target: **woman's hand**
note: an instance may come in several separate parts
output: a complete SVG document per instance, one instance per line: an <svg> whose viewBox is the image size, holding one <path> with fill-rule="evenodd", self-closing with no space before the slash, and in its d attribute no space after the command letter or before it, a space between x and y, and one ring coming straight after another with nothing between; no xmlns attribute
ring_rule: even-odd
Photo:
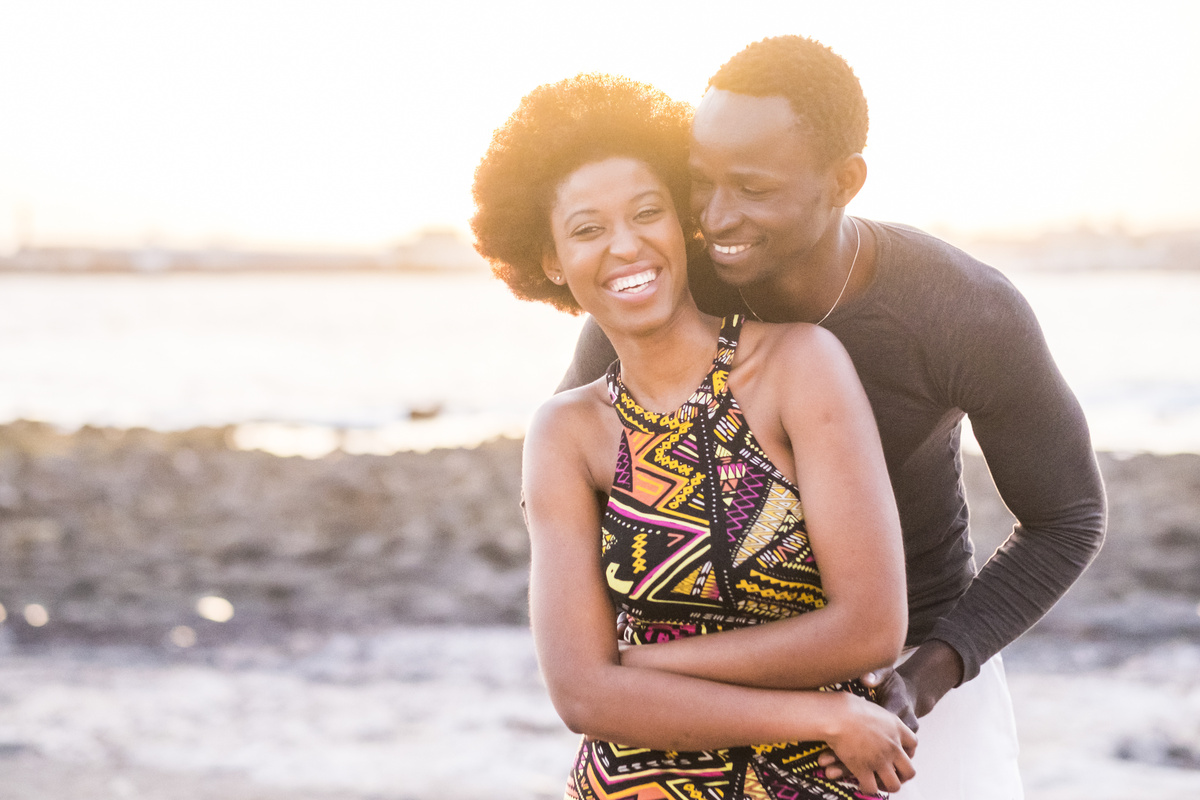
<svg viewBox="0 0 1200 800"><path fill-rule="evenodd" d="M826 741L839 760L858 782L861 789L866 793L894 792L900 789L902 783L911 779L916 774L911 759L916 749L917 737L897 716L860 697L845 693L845 709L838 716Z"/></svg>

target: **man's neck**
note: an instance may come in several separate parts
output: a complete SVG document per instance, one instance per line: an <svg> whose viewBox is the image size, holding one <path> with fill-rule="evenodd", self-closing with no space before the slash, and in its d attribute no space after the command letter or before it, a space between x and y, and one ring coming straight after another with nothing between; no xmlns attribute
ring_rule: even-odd
<svg viewBox="0 0 1200 800"><path fill-rule="evenodd" d="M798 258L788 269L780 270L763 282L742 287L738 291L751 316L769 322L821 322L835 310L861 294L873 280L875 268L876 240L866 223L845 217L836 236L829 237L828 243L820 243Z"/></svg>

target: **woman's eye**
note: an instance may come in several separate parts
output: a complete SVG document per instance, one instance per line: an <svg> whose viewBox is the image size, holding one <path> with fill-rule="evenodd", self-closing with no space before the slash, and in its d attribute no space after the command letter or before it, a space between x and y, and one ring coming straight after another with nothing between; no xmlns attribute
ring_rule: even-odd
<svg viewBox="0 0 1200 800"><path fill-rule="evenodd" d="M570 234L571 237L578 238L584 238L596 234L601 230L599 226L593 225L585 225L573 230Z"/></svg>
<svg viewBox="0 0 1200 800"><path fill-rule="evenodd" d="M647 221L658 217L663 213L663 209L658 207L649 207L639 211L636 217L638 220Z"/></svg>

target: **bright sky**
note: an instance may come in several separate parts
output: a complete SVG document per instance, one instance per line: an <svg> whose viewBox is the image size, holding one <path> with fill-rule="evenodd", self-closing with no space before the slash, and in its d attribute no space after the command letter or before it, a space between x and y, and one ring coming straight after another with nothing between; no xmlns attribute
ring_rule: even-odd
<svg viewBox="0 0 1200 800"><path fill-rule="evenodd" d="M20 242L366 248L385 246L426 225L467 226L472 172L495 129L531 87L583 71L606 70L654 83L676 98L697 102L712 71L743 46L765 36L793 32L815 37L848 59L865 87L871 114L868 185L850 209L860 215L965 231L1122 224L1136 230L1200 225L1200 8L1195 0L947 2L664 1L542 2L320 2L253 0L0 0L0 254Z"/></svg>

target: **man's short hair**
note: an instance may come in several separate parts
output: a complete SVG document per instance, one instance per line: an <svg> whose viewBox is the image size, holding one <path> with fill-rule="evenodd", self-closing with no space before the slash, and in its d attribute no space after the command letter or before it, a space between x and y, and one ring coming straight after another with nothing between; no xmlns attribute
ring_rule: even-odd
<svg viewBox="0 0 1200 800"><path fill-rule="evenodd" d="M812 39L791 35L763 39L748 46L728 60L710 80L708 87L758 97L785 97L812 141L825 165L862 151L866 145L868 122L867 104L859 81L846 61L827 47Z"/></svg>

